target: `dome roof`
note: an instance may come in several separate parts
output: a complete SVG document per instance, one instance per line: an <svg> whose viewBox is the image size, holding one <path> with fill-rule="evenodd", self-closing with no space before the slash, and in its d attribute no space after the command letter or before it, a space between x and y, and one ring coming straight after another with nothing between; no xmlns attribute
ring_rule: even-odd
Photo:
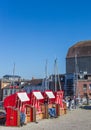
<svg viewBox="0 0 91 130"><path fill-rule="evenodd" d="M87 56L91 56L91 40L87 41L81 41L77 43L71 47L69 48L66 58L76 57L74 56L77 55L77 57Z"/></svg>

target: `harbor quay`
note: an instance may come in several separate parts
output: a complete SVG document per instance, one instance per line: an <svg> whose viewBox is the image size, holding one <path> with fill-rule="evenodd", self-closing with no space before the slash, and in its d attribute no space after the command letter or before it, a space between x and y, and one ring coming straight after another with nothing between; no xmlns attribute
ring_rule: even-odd
<svg viewBox="0 0 91 130"><path fill-rule="evenodd" d="M91 106L86 106L88 107L79 108L69 111L67 111L67 114L60 116L57 118L49 119L45 119L39 120L36 122L29 123L21 127L12 127L0 126L0 130L91 130Z"/></svg>

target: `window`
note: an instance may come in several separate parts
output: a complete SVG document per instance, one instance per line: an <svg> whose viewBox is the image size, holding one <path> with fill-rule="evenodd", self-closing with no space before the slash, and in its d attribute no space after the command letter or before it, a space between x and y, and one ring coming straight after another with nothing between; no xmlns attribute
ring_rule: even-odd
<svg viewBox="0 0 91 130"><path fill-rule="evenodd" d="M7 95L7 90L5 90L5 95Z"/></svg>
<svg viewBox="0 0 91 130"><path fill-rule="evenodd" d="M91 84L89 84L89 90L91 90Z"/></svg>
<svg viewBox="0 0 91 130"><path fill-rule="evenodd" d="M10 90L10 94L12 94L12 90Z"/></svg>
<svg viewBox="0 0 91 130"><path fill-rule="evenodd" d="M86 91L87 89L87 84L84 84L83 86L83 90Z"/></svg>

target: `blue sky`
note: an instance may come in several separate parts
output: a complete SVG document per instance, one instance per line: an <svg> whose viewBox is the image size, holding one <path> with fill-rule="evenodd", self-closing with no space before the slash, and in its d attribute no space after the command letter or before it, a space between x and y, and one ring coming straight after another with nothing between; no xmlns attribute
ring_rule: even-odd
<svg viewBox="0 0 91 130"><path fill-rule="evenodd" d="M31 79L31 77L40 78L44 78L45 76L45 70L46 58L48 62L48 75L53 74L54 72L54 62L55 58L57 58L59 73L63 74L64 72L65 74L65 68L66 64L65 60L68 49L70 47L76 43L77 42L85 40L90 40L91 38L91 4L90 0L56 0L0 0L0 77L1 77L6 74L13 74L13 67L15 62L15 73L16 75L20 75L22 78L26 78Z"/></svg>

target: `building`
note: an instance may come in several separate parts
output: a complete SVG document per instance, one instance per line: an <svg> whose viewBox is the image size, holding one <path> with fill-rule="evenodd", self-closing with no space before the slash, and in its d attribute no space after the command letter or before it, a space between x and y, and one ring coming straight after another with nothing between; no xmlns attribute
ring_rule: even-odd
<svg viewBox="0 0 91 130"><path fill-rule="evenodd" d="M68 53L67 51L66 62L66 73L76 73L76 71L86 73L91 74L91 41L83 41L76 43L76 44L69 48Z"/></svg>
<svg viewBox="0 0 91 130"><path fill-rule="evenodd" d="M80 98L89 97L87 98L91 99L91 75L87 75L89 76L85 79L86 78L80 79L78 79L77 84L76 93L77 97L82 97Z"/></svg>
<svg viewBox="0 0 91 130"><path fill-rule="evenodd" d="M4 88L12 83L8 80L4 80L3 78L1 79L0 80L0 102L3 98L3 88Z"/></svg>
<svg viewBox="0 0 91 130"><path fill-rule="evenodd" d="M70 74L66 74L65 77L65 85L64 86L65 96L70 96L74 95L75 91L75 75L71 73Z"/></svg>
<svg viewBox="0 0 91 130"><path fill-rule="evenodd" d="M16 89L18 88L14 88L16 86L20 86L21 82L21 77L17 75L4 75L2 79L0 79L0 102L2 100L11 93L15 92L15 90L12 91L12 88L9 88L12 86L15 86L13 88L15 89Z"/></svg>
<svg viewBox="0 0 91 130"><path fill-rule="evenodd" d="M17 75L4 75L3 78L4 80L15 81L20 81L21 79L21 77Z"/></svg>
<svg viewBox="0 0 91 130"><path fill-rule="evenodd" d="M65 75L63 74L61 75L56 75L56 81L55 79L55 75L49 75L51 76L47 79L33 79L29 81L28 81L24 84L22 86L23 90L24 90L28 93L29 93L34 90L39 90L43 92L43 91L48 90L52 90L53 92L57 91L62 90L64 91L65 79Z"/></svg>
<svg viewBox="0 0 91 130"><path fill-rule="evenodd" d="M91 89L90 91L91 87L90 88L91 84L91 40L89 41L82 41L77 43L71 47L69 49L67 53L66 60L66 73L65 86L65 90L67 95L74 95L78 96L83 97L87 95L89 97L91 97L90 94L91 96Z"/></svg>
<svg viewBox="0 0 91 130"><path fill-rule="evenodd" d="M32 92L33 90L37 90L44 91L43 80L44 79L31 79L33 80L27 81L22 85L22 89L28 93Z"/></svg>
<svg viewBox="0 0 91 130"><path fill-rule="evenodd" d="M6 97L11 95L17 92L21 91L21 86L16 86L18 85L12 86L8 85L2 89L2 99L3 101L5 97L6 99Z"/></svg>

